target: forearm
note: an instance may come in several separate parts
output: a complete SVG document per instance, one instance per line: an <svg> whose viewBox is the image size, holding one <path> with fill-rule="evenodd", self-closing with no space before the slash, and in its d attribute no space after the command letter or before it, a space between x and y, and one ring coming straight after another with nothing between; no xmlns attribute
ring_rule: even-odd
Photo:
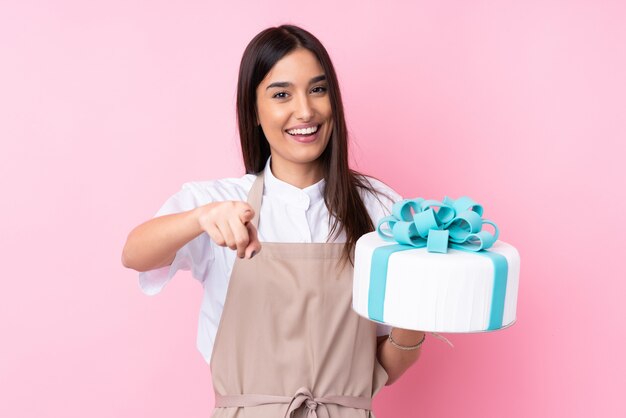
<svg viewBox="0 0 626 418"><path fill-rule="evenodd" d="M122 262L125 267L140 271L145 271L169 265L173 260L178 250L188 242L204 232L197 219L204 207L200 207L192 210L180 213L162 216L152 219L138 226L130 232L122 253Z"/></svg>
<svg viewBox="0 0 626 418"><path fill-rule="evenodd" d="M403 350L393 346L389 340L386 338L379 342L377 354L379 361L386 371L389 377L385 385L391 385L413 364L417 361L421 353L421 346L413 350ZM396 343L403 346L412 346L417 344L423 337L424 333L420 331L415 331L397 328L393 328L393 338Z"/></svg>

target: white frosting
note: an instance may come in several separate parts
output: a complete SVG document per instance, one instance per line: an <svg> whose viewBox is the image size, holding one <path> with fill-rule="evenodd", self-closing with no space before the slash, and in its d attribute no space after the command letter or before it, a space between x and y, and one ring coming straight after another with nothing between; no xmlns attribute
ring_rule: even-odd
<svg viewBox="0 0 626 418"><path fill-rule="evenodd" d="M396 327L417 330L437 332L479 332L488 330L494 277L494 267L490 258L470 252L448 249L448 253L431 253L423 248L395 252L390 256L389 261L385 294L383 322ZM375 231L362 236L356 244L353 290L353 309L360 315L368 318L368 297L372 254L376 248L394 244L380 238ZM515 320L519 279L520 259L518 251L511 245L501 241L498 241L487 251L503 255L508 260L508 275L502 327L510 326Z"/></svg>

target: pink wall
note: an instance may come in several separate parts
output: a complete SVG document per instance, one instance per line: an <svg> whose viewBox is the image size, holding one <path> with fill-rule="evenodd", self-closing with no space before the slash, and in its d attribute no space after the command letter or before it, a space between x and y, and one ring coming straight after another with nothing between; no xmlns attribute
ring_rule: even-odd
<svg viewBox="0 0 626 418"><path fill-rule="evenodd" d="M189 275L182 274L160 295L151 299L139 291L135 272L122 268L119 256L129 230L149 217L186 181L242 174L236 135L234 101L237 66L245 45L260 29L288 21L314 32L327 46L339 71L358 168L385 180L405 196L437 198L467 194L485 205L485 215L500 224L502 239L517 246L523 258L517 322L511 329L489 334L452 336L453 350L433 338L426 343L421 360L395 385L385 388L373 403L378 417L625 417L626 363L623 357L626 278L618 263L623 256L625 198L623 190L626 95L626 9L621 1L468 1L362 2L229 1L217 7L206 1L3 1L0 7L0 150L2 289L0 296L0 417L208 417L213 403L209 370L194 347L201 288Z"/></svg>

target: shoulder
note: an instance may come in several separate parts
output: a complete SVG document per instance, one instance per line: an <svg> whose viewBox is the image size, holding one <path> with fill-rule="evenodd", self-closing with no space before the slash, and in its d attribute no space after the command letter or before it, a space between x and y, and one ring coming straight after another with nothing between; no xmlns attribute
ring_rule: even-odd
<svg viewBox="0 0 626 418"><path fill-rule="evenodd" d="M209 201L234 200L240 200L246 198L254 181L257 176L252 174L248 174L237 178L227 178L199 181L190 181L183 184L180 190L186 192L201 199L203 198Z"/></svg>
<svg viewBox="0 0 626 418"><path fill-rule="evenodd" d="M171 213L175 213L193 209L211 202L233 200L246 200L251 187L257 176L253 174L247 174L241 177L237 177L198 181L191 181L183 183L180 189L175 194L171 195L155 216L159 216Z"/></svg>
<svg viewBox="0 0 626 418"><path fill-rule="evenodd" d="M392 205L396 202L402 200L402 196L390 186L382 181L372 176L362 174L358 174L357 177L362 184L359 188L360 195L369 214L375 224L383 217L390 215Z"/></svg>

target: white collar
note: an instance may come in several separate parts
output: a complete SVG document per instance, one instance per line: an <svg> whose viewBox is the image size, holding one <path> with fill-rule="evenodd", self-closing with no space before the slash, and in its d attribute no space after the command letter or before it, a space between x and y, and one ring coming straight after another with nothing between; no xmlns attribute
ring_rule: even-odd
<svg viewBox="0 0 626 418"><path fill-rule="evenodd" d="M264 171L264 195L269 195L273 198L278 198L293 206L306 210L313 204L323 199L323 195L325 184L325 178L314 184L302 189L276 178L271 171L270 165L271 157L269 157L266 163Z"/></svg>

